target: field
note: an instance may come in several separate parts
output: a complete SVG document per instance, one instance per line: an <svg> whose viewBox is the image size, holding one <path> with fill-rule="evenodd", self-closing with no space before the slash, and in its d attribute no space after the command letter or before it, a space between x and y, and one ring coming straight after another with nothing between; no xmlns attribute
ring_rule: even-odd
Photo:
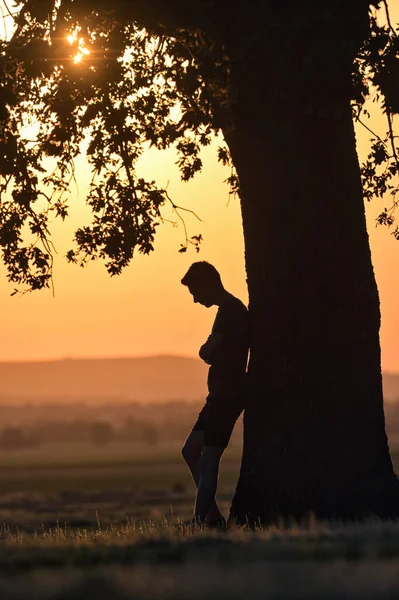
<svg viewBox="0 0 399 600"><path fill-rule="evenodd" d="M119 523L128 520L160 520L164 518L185 520L191 515L195 490L191 477L181 458L180 444L167 443L152 446L137 444L116 443L99 448L87 443L81 443L74 445L48 445L39 448L7 452L0 455L0 521L30 531L66 523L71 527L93 527L99 518L104 525ZM226 453L220 478L219 489L220 504L227 511L238 475L240 448L234 444Z"/></svg>
<svg viewBox="0 0 399 600"><path fill-rule="evenodd" d="M106 600L233 599L344 598L399 599L399 525L370 522L362 525L344 526L310 522L304 527L260 529L254 532L235 528L226 533L187 528L183 523L191 514L195 490L180 453L182 439L163 439L158 434L155 441L125 441L114 417L115 439L102 444L80 439L74 443L54 440L24 447L3 449L0 454L0 600L81 600L85 599ZM222 462L218 499L223 512L227 515L238 474L241 448L241 435L239 427ZM38 427L36 418L27 419L25 426L30 433ZM399 456L394 452L395 467L399 469ZM12 417L8 416L8 425L13 425Z"/></svg>

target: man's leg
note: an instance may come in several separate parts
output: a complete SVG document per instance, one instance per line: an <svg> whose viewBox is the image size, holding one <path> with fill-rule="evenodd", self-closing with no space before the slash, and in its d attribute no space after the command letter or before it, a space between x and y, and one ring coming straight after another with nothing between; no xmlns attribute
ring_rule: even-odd
<svg viewBox="0 0 399 600"><path fill-rule="evenodd" d="M204 431L193 430L188 437L182 450L183 457L189 468L193 477L195 483L198 488L200 478L200 470L201 454L203 449L204 435ZM221 518L223 518L221 513L216 503L214 495L213 498L208 508L206 515L208 521L216 521Z"/></svg>
<svg viewBox="0 0 399 600"><path fill-rule="evenodd" d="M220 511L217 512L220 514L214 516L213 506L216 505L215 497L217 485L220 459L225 448L214 446L203 446L199 466L199 475L197 496L194 514L194 518L200 523L204 522L208 515L208 520L216 520L221 517Z"/></svg>

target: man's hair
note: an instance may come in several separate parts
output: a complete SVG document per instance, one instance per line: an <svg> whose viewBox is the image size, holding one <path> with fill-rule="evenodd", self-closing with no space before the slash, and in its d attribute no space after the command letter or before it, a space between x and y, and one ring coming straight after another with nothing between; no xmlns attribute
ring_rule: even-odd
<svg viewBox="0 0 399 600"><path fill-rule="evenodd" d="M211 264L206 261L200 261L192 264L185 275L181 281L182 284L189 287L193 285L200 284L221 286L222 284L220 275L216 268Z"/></svg>

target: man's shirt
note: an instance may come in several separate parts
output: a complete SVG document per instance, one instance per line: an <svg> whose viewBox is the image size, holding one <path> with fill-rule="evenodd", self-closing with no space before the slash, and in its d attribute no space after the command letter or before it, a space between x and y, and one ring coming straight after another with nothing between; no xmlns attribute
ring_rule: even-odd
<svg viewBox="0 0 399 600"><path fill-rule="evenodd" d="M231 295L225 301L219 308L212 329L211 335L218 334L220 341L212 351L206 361L210 364L208 376L208 385L209 397L236 397L241 396L247 364L249 345L249 329L248 310L240 300Z"/></svg>

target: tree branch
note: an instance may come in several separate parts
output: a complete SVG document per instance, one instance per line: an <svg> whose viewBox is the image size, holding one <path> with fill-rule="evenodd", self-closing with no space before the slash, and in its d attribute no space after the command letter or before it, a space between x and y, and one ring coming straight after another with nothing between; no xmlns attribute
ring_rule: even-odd
<svg viewBox="0 0 399 600"><path fill-rule="evenodd" d="M214 2L202 0L84 0L62 0L63 7L70 9L72 13L87 14L94 10L109 10L121 16L124 20L131 19L140 25L159 33L171 33L180 28L198 28L209 27L212 22L211 13ZM27 4L28 10L31 4L33 8L37 0L29 0Z"/></svg>
<svg viewBox="0 0 399 600"><path fill-rule="evenodd" d="M389 9L387 0L383 0L383 2L385 9L386 18L388 26L391 31L396 38L397 36L397 34L391 22L390 17Z"/></svg>

